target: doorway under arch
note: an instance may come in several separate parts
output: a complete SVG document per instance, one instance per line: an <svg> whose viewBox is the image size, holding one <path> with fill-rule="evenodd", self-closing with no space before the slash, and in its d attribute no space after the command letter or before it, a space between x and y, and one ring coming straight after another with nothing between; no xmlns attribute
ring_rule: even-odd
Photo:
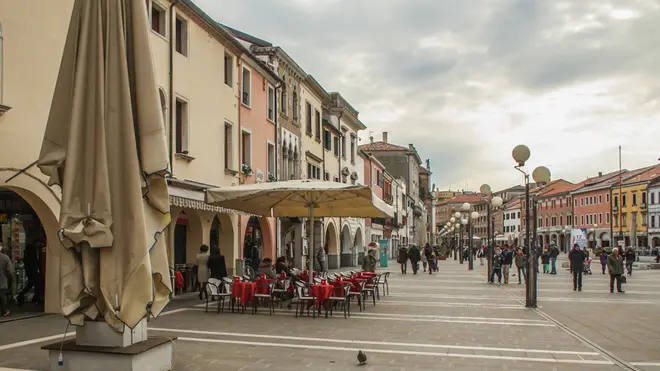
<svg viewBox="0 0 660 371"><path fill-rule="evenodd" d="M351 235L350 228L348 224L344 224L340 236L341 246L340 248L341 252L340 263L340 267L349 267L353 266L352 262L354 253L353 239Z"/></svg>
<svg viewBox="0 0 660 371"><path fill-rule="evenodd" d="M354 260L354 264L359 264L358 262L362 263L361 262L361 261L364 255L363 237L363 233L360 227L356 231L354 241L354 256L355 254Z"/></svg>
<svg viewBox="0 0 660 371"><path fill-rule="evenodd" d="M339 248L338 245L338 241L337 232L334 223L330 222L327 227L325 235L325 247L326 252L329 256L333 255L337 257ZM331 268L333 267L328 267Z"/></svg>

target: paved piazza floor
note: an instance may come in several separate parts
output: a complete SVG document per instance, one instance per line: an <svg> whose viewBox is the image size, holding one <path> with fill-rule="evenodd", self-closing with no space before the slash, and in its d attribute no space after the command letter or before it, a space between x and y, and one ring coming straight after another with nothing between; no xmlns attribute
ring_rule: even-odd
<svg viewBox="0 0 660 371"><path fill-rule="evenodd" d="M485 268L476 263L474 272L452 260L441 262L439 274L402 275L391 265L390 295L381 299L374 308L370 303L365 313L353 312L352 318L346 320L340 315L329 319L295 318L292 311L280 310L272 317L265 310L258 314L204 313L203 305L191 298L175 300L163 317L150 322L150 335L177 336L174 370L348 370L356 368L370 370L660 370L660 271L639 271L629 278L625 295L609 294L607 277L600 274L584 277L584 292L573 292L568 270L561 270L558 276L540 275L539 310L524 309L524 285L517 285L517 277L512 277L509 285L489 285L485 283ZM56 315L0 324L0 369L47 370L46 353L40 350L41 345L61 339L66 322ZM367 366L357 367L356 354L361 348L369 357Z"/></svg>

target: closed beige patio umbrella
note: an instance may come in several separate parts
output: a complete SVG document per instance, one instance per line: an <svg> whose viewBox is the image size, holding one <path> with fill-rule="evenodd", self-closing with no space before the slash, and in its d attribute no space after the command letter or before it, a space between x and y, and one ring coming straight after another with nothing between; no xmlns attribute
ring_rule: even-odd
<svg viewBox="0 0 660 371"><path fill-rule="evenodd" d="M126 325L132 328L149 315L157 316L168 302L171 289L164 230L170 223L168 192L165 177L169 167L163 119L161 113L149 40L149 25L144 1L130 0L76 0L73 11L38 164L42 172L50 177L49 184L57 184L63 189L60 217L60 295L63 314L75 325L83 325L85 320L103 319L117 331L123 332Z"/></svg>
<svg viewBox="0 0 660 371"><path fill-rule="evenodd" d="M314 217L371 217L378 218L394 216L393 208L375 196L368 186L358 185L348 185L341 183L311 180L294 180L288 181L253 184L207 190L206 197L207 202L215 205L258 215L281 217L307 217L309 225L310 246L309 255L309 271L313 272L314 262L314 244L313 221ZM310 284L314 275L310 274Z"/></svg>

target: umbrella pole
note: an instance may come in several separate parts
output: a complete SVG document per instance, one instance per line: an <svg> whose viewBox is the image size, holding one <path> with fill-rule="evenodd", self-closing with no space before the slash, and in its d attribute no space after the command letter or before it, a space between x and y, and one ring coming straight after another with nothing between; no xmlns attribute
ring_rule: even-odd
<svg viewBox="0 0 660 371"><path fill-rule="evenodd" d="M309 255L309 283L313 285L314 261L314 205L309 205L309 212L308 216L309 222L309 232L308 230L309 236L310 245L308 249Z"/></svg>

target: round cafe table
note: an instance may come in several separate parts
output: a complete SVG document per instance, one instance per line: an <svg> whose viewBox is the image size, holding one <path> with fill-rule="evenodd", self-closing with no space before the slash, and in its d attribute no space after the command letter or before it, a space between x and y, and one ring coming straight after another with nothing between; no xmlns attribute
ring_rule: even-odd
<svg viewBox="0 0 660 371"><path fill-rule="evenodd" d="M248 303L251 303L254 297L256 290L257 284L254 282L240 282L234 281L232 289L232 298L240 300L240 303L243 308L243 313L245 308Z"/></svg>
<svg viewBox="0 0 660 371"><path fill-rule="evenodd" d="M331 285L327 284L317 284L310 286L317 300L316 304L319 309L331 295L335 287Z"/></svg>
<svg viewBox="0 0 660 371"><path fill-rule="evenodd" d="M264 277L266 276L260 276L255 280L256 288L258 294L267 294L269 293L269 289L267 285L275 281L273 280L275 279L271 279Z"/></svg>

